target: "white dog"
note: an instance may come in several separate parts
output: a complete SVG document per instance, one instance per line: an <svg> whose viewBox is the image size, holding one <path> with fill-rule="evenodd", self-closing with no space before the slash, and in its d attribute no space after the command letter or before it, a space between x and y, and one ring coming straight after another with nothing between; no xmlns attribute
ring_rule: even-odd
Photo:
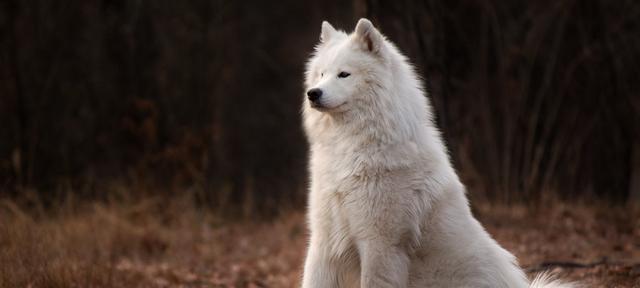
<svg viewBox="0 0 640 288"><path fill-rule="evenodd" d="M303 107L304 124L310 144L310 163L311 181L308 216L311 233L302 286L306 288L323 287L573 287L541 277L530 284L513 255L496 243L471 214L464 188L452 166L438 130L433 123L431 109L420 81L405 57L367 19L360 19L352 35L337 31L327 22L322 22L321 41L309 63L306 75L307 98Z"/></svg>

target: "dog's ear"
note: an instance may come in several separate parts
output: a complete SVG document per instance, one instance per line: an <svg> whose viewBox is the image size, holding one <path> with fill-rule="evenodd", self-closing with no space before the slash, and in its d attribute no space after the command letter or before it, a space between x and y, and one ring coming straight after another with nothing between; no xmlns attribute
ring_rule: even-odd
<svg viewBox="0 0 640 288"><path fill-rule="evenodd" d="M321 43L325 43L329 41L333 35L337 32L333 26L328 22L327 21L323 21L321 27L321 32L320 39Z"/></svg>
<svg viewBox="0 0 640 288"><path fill-rule="evenodd" d="M379 53L384 41L382 34L378 31L368 19L362 18L357 22L355 30L355 40L361 44L364 49L373 53Z"/></svg>

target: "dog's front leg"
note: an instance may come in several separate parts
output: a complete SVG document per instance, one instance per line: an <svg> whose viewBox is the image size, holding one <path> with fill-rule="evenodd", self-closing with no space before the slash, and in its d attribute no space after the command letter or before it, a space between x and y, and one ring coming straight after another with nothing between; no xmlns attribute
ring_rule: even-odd
<svg viewBox="0 0 640 288"><path fill-rule="evenodd" d="M302 288L329 288L338 287L338 272L335 263L331 263L331 257L326 249L323 249L319 243L312 243L310 245L305 263L302 285Z"/></svg>
<svg viewBox="0 0 640 288"><path fill-rule="evenodd" d="M359 246L361 258L361 288L377 288L381 287L390 288L398 288L407 287L409 263L410 261L406 251L398 246L385 243L379 239L362 240Z"/></svg>

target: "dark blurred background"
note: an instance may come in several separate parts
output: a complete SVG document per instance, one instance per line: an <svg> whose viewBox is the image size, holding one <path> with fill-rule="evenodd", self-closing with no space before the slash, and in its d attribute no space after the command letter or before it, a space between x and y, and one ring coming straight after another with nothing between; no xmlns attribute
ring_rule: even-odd
<svg viewBox="0 0 640 288"><path fill-rule="evenodd" d="M425 82L453 160L472 197L494 201L534 201L542 199L593 199L616 203L640 200L640 2L634 0L480 1L387 1L365 0L343 1L253 1L203 0L185 1L9 0L0 2L0 194L10 198L31 194L46 200L72 194L82 199L103 199L117 186L130 187L133 193L167 194L194 193L201 204L270 214L279 207L303 207L305 197L307 145L301 126L302 78L305 62L318 40L321 20L329 20L335 27L350 31L359 17L368 17L412 59Z"/></svg>

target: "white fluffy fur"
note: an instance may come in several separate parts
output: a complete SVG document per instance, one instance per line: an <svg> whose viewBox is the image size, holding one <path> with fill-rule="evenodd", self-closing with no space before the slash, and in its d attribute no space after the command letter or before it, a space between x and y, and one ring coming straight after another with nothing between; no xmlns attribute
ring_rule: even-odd
<svg viewBox="0 0 640 288"><path fill-rule="evenodd" d="M529 287L529 282L513 256L496 243L471 214L463 186L451 165L439 132L433 123L431 109L419 79L405 57L367 19L360 19L353 34L336 31L327 21L322 24L321 41L309 62L306 74L306 88L320 88L324 94L313 108L307 99L303 107L304 125L310 144L310 166L311 178L308 217L311 233L302 286L306 288L323 287ZM571 287L541 278L533 287ZM341 72L349 72L350 76L341 78L337 76Z"/></svg>

